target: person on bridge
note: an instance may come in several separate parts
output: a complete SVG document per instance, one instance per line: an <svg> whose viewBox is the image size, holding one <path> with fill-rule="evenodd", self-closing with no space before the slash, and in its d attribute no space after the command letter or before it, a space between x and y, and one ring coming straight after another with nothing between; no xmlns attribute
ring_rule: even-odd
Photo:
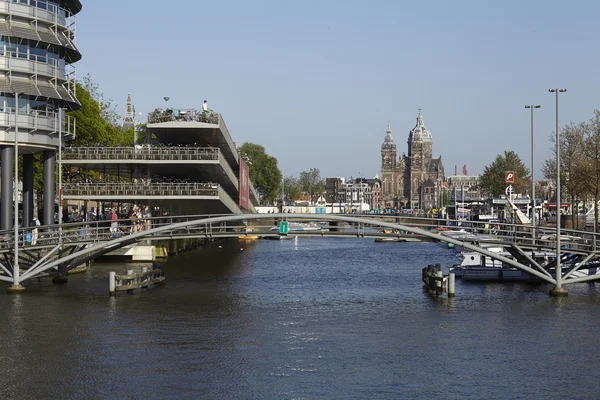
<svg viewBox="0 0 600 400"><path fill-rule="evenodd" d="M32 230L32 235L31 244L34 245L37 243L38 235L38 226L42 225L41 224L37 217L34 217L33 219L34 227Z"/></svg>
<svg viewBox="0 0 600 400"><path fill-rule="evenodd" d="M111 220L110 231L112 235L113 238L116 238L118 235L118 217L114 208L112 211Z"/></svg>
<svg viewBox="0 0 600 400"><path fill-rule="evenodd" d="M203 106L203 114L205 114L209 113L208 105L207 100L204 100L203 104L202 108Z"/></svg>

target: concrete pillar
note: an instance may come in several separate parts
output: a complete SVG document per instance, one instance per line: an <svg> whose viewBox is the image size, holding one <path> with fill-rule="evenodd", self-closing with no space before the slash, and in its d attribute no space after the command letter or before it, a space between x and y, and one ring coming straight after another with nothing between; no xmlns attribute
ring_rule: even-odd
<svg viewBox="0 0 600 400"><path fill-rule="evenodd" d="M0 146L1 178L1 191L0 200L1 204L0 215L0 229L5 230L10 230L14 225L13 205L14 201L13 183L14 177L14 147L10 146Z"/></svg>
<svg viewBox="0 0 600 400"><path fill-rule="evenodd" d="M54 224L55 200L55 174L56 152L51 150L43 151L43 225L50 225Z"/></svg>
<svg viewBox="0 0 600 400"><path fill-rule="evenodd" d="M23 154L23 213L22 226L27 227L32 226L32 222L34 215L34 154Z"/></svg>
<svg viewBox="0 0 600 400"><path fill-rule="evenodd" d="M115 282L116 276L116 272L111 271L110 273L109 271L109 295L112 296L116 295L116 280Z"/></svg>
<svg viewBox="0 0 600 400"><path fill-rule="evenodd" d="M551 297L567 297L568 295L568 291L567 291L562 287L560 288L554 287L549 293Z"/></svg>
<svg viewBox="0 0 600 400"><path fill-rule="evenodd" d="M450 272L448 276L448 290L447 288L448 297L454 297L455 295L455 273Z"/></svg>

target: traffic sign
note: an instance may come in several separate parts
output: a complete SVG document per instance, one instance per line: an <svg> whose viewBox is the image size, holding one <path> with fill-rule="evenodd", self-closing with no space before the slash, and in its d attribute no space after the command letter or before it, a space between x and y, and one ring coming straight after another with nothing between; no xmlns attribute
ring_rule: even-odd
<svg viewBox="0 0 600 400"><path fill-rule="evenodd" d="M515 182L515 173L512 171L506 171L505 176L505 183L508 184L514 184Z"/></svg>

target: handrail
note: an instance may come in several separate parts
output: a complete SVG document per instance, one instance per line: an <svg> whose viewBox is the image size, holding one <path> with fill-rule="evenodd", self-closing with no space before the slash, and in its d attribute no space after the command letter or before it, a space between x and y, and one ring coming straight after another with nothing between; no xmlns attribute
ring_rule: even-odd
<svg viewBox="0 0 600 400"><path fill-rule="evenodd" d="M26 109L19 109L19 120L22 124L21 118L34 117L33 125L37 131L40 125L45 126L49 129L53 129L54 133L58 131L58 125L57 121L58 117L58 113L53 111L46 111ZM64 135L75 135L75 121L74 117L67 115L63 115L64 119L62 122L62 131ZM16 118L16 109L13 107L0 107L0 114L5 113L11 118ZM46 121L51 121L52 123L39 124L38 120L42 118ZM10 127L15 125L9 121L9 122ZM0 125L4 126L0 117Z"/></svg>
<svg viewBox="0 0 600 400"><path fill-rule="evenodd" d="M37 0L4 0L10 3L26 6L32 7L37 9L44 10L55 16L58 21L59 17L63 22L64 20L63 26L67 26L68 20L74 17L74 14L69 11L69 10L51 3L45 2L41 2ZM47 8L40 7L43 3Z"/></svg>

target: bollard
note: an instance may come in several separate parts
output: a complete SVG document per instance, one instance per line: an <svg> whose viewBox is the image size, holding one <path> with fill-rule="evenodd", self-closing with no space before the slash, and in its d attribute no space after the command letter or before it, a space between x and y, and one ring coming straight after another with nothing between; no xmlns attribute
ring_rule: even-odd
<svg viewBox="0 0 600 400"><path fill-rule="evenodd" d="M442 271L436 268L435 281L435 292L436 296L442 295L443 291L442 285L443 281L443 275Z"/></svg>
<svg viewBox="0 0 600 400"><path fill-rule="evenodd" d="M148 288L147 282L148 280L148 276L144 275L147 273L148 269L147 267L142 267L142 275L140 278L141 284L142 284L141 288L145 289Z"/></svg>
<svg viewBox="0 0 600 400"><path fill-rule="evenodd" d="M450 272L448 276L448 290L447 288L448 297L454 297L455 295L455 273L451 272Z"/></svg>
<svg viewBox="0 0 600 400"><path fill-rule="evenodd" d="M109 295L111 296L115 296L116 294L116 272L111 271L110 273L109 271Z"/></svg>
<svg viewBox="0 0 600 400"><path fill-rule="evenodd" d="M128 276L132 276L134 273L134 271L132 270L127 270L127 274ZM131 285L134 283L135 279L128 279L128 284ZM129 289L125 292L129 293L133 293L133 289Z"/></svg>

